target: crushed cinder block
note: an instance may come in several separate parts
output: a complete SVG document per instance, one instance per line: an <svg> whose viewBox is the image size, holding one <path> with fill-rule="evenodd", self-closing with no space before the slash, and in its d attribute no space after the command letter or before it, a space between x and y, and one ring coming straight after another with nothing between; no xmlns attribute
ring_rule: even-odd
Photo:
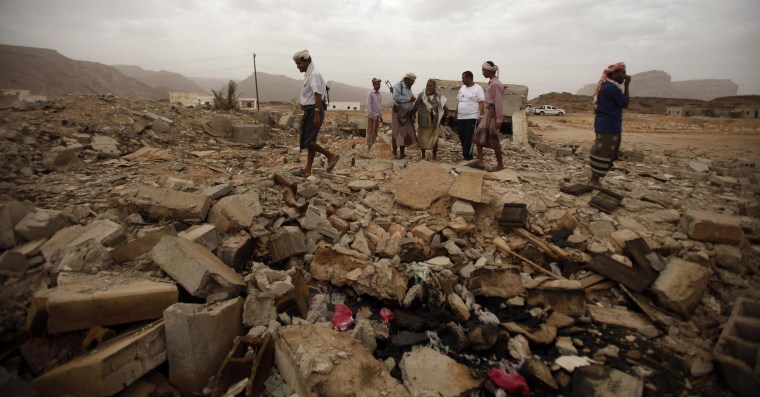
<svg viewBox="0 0 760 397"><path fill-rule="evenodd" d="M178 237L181 237L197 243L207 248L212 252L216 250L219 245L219 233L218 233L215 225L209 224L202 224L200 225L194 225L182 232L178 233Z"/></svg>
<svg viewBox="0 0 760 397"><path fill-rule="evenodd" d="M473 270L468 281L468 288L475 296L496 297L508 299L525 293L525 289L521 281L519 273L514 270L500 268L485 267Z"/></svg>
<svg viewBox="0 0 760 397"><path fill-rule="evenodd" d="M97 276L83 274L63 273L59 278L59 286L47 294L48 332L52 334L90 328L97 325L106 326L162 318L163 310L178 301L178 292L175 284L135 278Z"/></svg>
<svg viewBox="0 0 760 397"><path fill-rule="evenodd" d="M402 384L392 377L384 365L378 360L359 342L346 333L341 333L315 325L290 326L280 330L276 341L275 358L276 366L283 377L299 396L325 396L356 395L372 397L395 396L403 397L410 395Z"/></svg>
<svg viewBox="0 0 760 397"><path fill-rule="evenodd" d="M381 260L375 263L359 260L350 256L341 254L328 247L320 247L315 253L309 267L312 276L318 280L329 281L336 286L348 285L360 294L366 294L380 299L393 301L402 302L406 293L408 278L403 272L393 267L389 260Z"/></svg>
<svg viewBox="0 0 760 397"><path fill-rule="evenodd" d="M14 230L23 237L26 241L30 241L53 236L59 230L71 224L70 219L63 212L59 211L43 209L38 209L25 215L16 225Z"/></svg>
<svg viewBox="0 0 760 397"><path fill-rule="evenodd" d="M227 265L239 271L251 258L254 248L254 241L249 235L234 235L225 238L217 250L217 256Z"/></svg>
<svg viewBox="0 0 760 397"><path fill-rule="evenodd" d="M714 357L720 368L720 373L726 385L741 397L750 397L760 395L760 337L760 302L747 298L738 298L729 319L725 325L713 352Z"/></svg>
<svg viewBox="0 0 760 397"><path fill-rule="evenodd" d="M306 241L302 231L297 227L282 227L270 237L269 246L269 252L272 262L278 262L291 257L303 254L307 252Z"/></svg>
<svg viewBox="0 0 760 397"><path fill-rule="evenodd" d="M221 198L210 210L208 216L208 222L216 225L220 233L234 233L244 229L250 228L256 217L260 215L263 211L259 201L259 194L255 191L250 191L244 194L234 195Z"/></svg>
<svg viewBox="0 0 760 397"><path fill-rule="evenodd" d="M686 261L679 258L675 258L668 262L665 268L660 274L652 286L652 290L658 298L659 303L672 310L686 318L690 316L707 291L710 274L710 269L691 262Z"/></svg>
<svg viewBox="0 0 760 397"><path fill-rule="evenodd" d="M680 229L692 239L726 244L737 245L741 242L744 236L741 226L742 225L740 217L716 213L702 210L688 209L682 217L679 225Z"/></svg>
<svg viewBox="0 0 760 397"><path fill-rule="evenodd" d="M245 287L245 283L241 276L219 259L204 246L182 238L170 236L163 236L159 242L151 251L150 255L154 262L188 291L192 295L198 297L205 297L211 294L222 292L235 293Z"/></svg>
<svg viewBox="0 0 760 397"><path fill-rule="evenodd" d="M15 231L15 227L26 215L35 211L35 206L29 202L13 201L2 202L0 205L0 249L10 249L23 241L25 238Z"/></svg>
<svg viewBox="0 0 760 397"><path fill-rule="evenodd" d="M184 220L198 222L205 220L209 211L210 201L207 197L199 194L146 186L141 186L137 191L134 197L125 197L129 209L140 212L152 219L171 219Z"/></svg>
<svg viewBox="0 0 760 397"><path fill-rule="evenodd" d="M545 277L538 277L525 284L528 293L526 303L532 307L539 306L550 307L562 314L573 317L584 315L586 293L581 282L577 280L569 280L565 279L551 280Z"/></svg>
<svg viewBox="0 0 760 397"><path fill-rule="evenodd" d="M242 320L243 298L238 298L211 305L177 303L167 308L163 313L166 332L166 342L169 365L169 378L172 384L179 388L184 395L200 394L207 383L209 378L214 375L226 356L236 337L243 334Z"/></svg>
<svg viewBox="0 0 760 397"><path fill-rule="evenodd" d="M66 395L93 396L114 395L165 361L167 357L164 324L163 319L154 323L110 340L94 350L76 358L39 376L32 381L33 386L44 396L62 396Z"/></svg>
<svg viewBox="0 0 760 397"><path fill-rule="evenodd" d="M461 396L476 391L485 380L481 378L473 378L470 368L428 347L414 346L411 352L404 353L399 365L404 384L410 392L411 396L426 396L430 395L441 396Z"/></svg>

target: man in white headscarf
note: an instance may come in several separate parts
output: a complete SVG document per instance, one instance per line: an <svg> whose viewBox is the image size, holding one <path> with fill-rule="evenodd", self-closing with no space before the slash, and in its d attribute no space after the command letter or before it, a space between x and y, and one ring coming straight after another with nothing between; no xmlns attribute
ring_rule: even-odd
<svg viewBox="0 0 760 397"><path fill-rule="evenodd" d="M392 89L394 105L392 111L392 149L394 158L405 158L405 146L414 144L416 140L413 116L413 106L416 98L412 92L411 88L416 79L415 73L408 73ZM400 146L400 156L397 151L397 146Z"/></svg>
<svg viewBox="0 0 760 397"><path fill-rule="evenodd" d="M328 160L326 171L330 173L340 159L340 155L332 152L320 146L317 142L318 134L324 118L325 108L323 104L323 98L326 92L326 84L320 73L316 71L310 55L306 49L295 53L293 59L299 71L305 73L304 79L299 98L299 102L303 110L303 115L300 125L300 137L299 146L301 150L307 149L307 161L304 168L293 172L293 176L306 177L311 176L313 161L316 153L320 153L326 156Z"/></svg>

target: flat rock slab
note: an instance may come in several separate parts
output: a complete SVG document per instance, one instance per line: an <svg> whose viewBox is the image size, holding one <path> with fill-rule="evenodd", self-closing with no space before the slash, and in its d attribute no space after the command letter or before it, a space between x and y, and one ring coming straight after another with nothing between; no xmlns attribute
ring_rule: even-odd
<svg viewBox="0 0 760 397"><path fill-rule="evenodd" d="M502 169L504 170L493 172L489 172L485 173L484 179L489 180L503 181L512 182L519 182L519 180L517 172L511 169L506 169Z"/></svg>
<svg viewBox="0 0 760 397"><path fill-rule="evenodd" d="M455 397L469 394L469 392L477 390L485 379L477 379L472 376L470 368L428 347L414 347L411 352L405 353L399 364L404 383L410 391L411 396L428 396Z"/></svg>
<svg viewBox="0 0 760 397"><path fill-rule="evenodd" d="M355 180L348 183L348 187L353 191L369 190L373 190L377 188L378 184L376 181L366 180Z"/></svg>
<svg viewBox="0 0 760 397"><path fill-rule="evenodd" d="M587 366L574 371L572 389L574 395L594 397L606 397L610 396L623 397L641 397L643 394L644 382L639 378L609 367L605 367L597 365Z"/></svg>
<svg viewBox="0 0 760 397"><path fill-rule="evenodd" d="M421 161L410 165L400 172L397 180L393 186L392 190L394 194L395 201L403 205L413 209L422 210L429 208L432 203L436 200L447 195L454 179L444 168L439 165L425 161Z"/></svg>
<svg viewBox="0 0 760 397"><path fill-rule="evenodd" d="M401 397L410 395L400 382L391 376L384 364L373 357L369 350L347 333L341 333L315 325L304 325L281 329L276 341L275 362L279 371L290 386L301 396L358 396L377 397L396 396Z"/></svg>
<svg viewBox="0 0 760 397"><path fill-rule="evenodd" d="M460 174L460 175L453 183L449 191L449 195L456 198L479 203L482 202L482 191L484 174L475 172L465 171Z"/></svg>
<svg viewBox="0 0 760 397"><path fill-rule="evenodd" d="M589 305L588 309L591 319L595 322L620 327L627 328L635 331L651 324L644 315L627 310L595 306L596 305Z"/></svg>

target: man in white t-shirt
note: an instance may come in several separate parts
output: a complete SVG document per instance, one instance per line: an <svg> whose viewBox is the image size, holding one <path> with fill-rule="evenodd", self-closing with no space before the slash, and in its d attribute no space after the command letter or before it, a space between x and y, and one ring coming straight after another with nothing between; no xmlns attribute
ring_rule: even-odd
<svg viewBox="0 0 760 397"><path fill-rule="evenodd" d="M464 160L473 160L473 150L472 139L478 120L484 115L484 103L485 97L483 88L479 85L474 83L473 79L473 75L471 71L466 71L462 73L462 79L463 85L460 89L457 96L458 101L457 114L457 130L461 145Z"/></svg>

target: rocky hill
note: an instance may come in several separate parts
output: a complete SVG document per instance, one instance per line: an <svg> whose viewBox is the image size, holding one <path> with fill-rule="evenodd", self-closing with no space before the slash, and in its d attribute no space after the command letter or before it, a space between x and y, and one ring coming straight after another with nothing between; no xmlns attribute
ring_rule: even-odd
<svg viewBox="0 0 760 397"><path fill-rule="evenodd" d="M570 113L593 113L593 97L590 95L576 95L565 92L563 93L550 93L541 95L529 101L533 106L544 105L553 105L561 108ZM700 100L691 99L669 98L645 97L635 97L631 99L628 111L636 113L649 114L666 114L666 107L679 106L707 106L708 102Z"/></svg>
<svg viewBox="0 0 760 397"><path fill-rule="evenodd" d="M167 98L170 91L199 92L210 92L209 90L205 90L193 81L180 74L164 70L156 71L146 70L137 66L131 65L111 65L115 68L127 76L132 77L149 86L161 90Z"/></svg>
<svg viewBox="0 0 760 397"><path fill-rule="evenodd" d="M95 62L73 60L62 55L55 50L20 46L0 45L0 88L28 89L34 94L45 95L52 99L69 94L100 94L109 93L123 97L149 99L160 99L169 97L160 90L151 87L131 77L127 76L115 68Z"/></svg>
<svg viewBox="0 0 760 397"><path fill-rule="evenodd" d="M258 73L258 87L260 100L265 102L272 101L289 101L298 97L302 84L302 80L298 80L280 75L274 75L263 73ZM371 86L368 80L366 88L353 86L333 81L328 81L330 89L329 94L331 101L350 102L358 102L363 103ZM255 83L252 75L247 78L239 82L238 86L242 96L251 97L255 97ZM383 97L383 102L387 104L392 100L387 88L382 87L380 92ZM324 77L329 79L329 75Z"/></svg>
<svg viewBox="0 0 760 397"><path fill-rule="evenodd" d="M638 97L672 98L695 99L707 101L720 97L736 96L738 92L738 85L727 79L686 80L673 82L670 75L664 71L652 70L632 75L631 87L631 96ZM593 95L596 83L584 85L576 94L580 95Z"/></svg>

